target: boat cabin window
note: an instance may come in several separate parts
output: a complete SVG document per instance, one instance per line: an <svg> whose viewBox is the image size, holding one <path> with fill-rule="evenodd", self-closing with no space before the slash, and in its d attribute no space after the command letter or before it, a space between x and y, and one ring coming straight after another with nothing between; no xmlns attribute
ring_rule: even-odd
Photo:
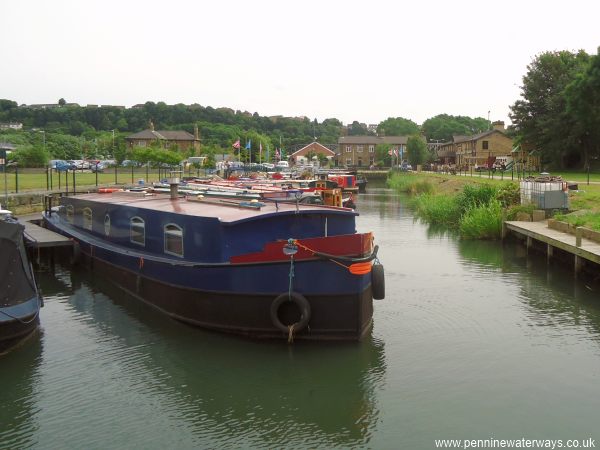
<svg viewBox="0 0 600 450"><path fill-rule="evenodd" d="M73 205L67 205L66 210L66 219L69 223L73 224L74 209Z"/></svg>
<svg viewBox="0 0 600 450"><path fill-rule="evenodd" d="M165 253L183 257L183 232L182 228L177 225L173 224L167 224L164 228L164 251Z"/></svg>
<svg viewBox="0 0 600 450"><path fill-rule="evenodd" d="M138 244L144 246L145 244L145 224L144 220L139 217L133 217L130 221L130 242Z"/></svg>
<svg viewBox="0 0 600 450"><path fill-rule="evenodd" d="M104 232L107 237L110 235L110 231L111 225L110 216L107 214L106 213L104 220Z"/></svg>
<svg viewBox="0 0 600 450"><path fill-rule="evenodd" d="M92 229L92 212L91 208L87 207L83 209L83 228L84 228L91 231Z"/></svg>

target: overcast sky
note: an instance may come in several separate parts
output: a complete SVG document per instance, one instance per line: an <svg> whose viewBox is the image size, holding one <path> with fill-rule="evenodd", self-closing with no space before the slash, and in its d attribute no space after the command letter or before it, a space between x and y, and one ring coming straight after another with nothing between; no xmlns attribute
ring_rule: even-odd
<svg viewBox="0 0 600 450"><path fill-rule="evenodd" d="M131 105L148 101L230 107L266 115L304 116L321 121L332 116L345 122L379 123L389 117L405 117L419 123L440 113L488 118L508 122L509 107L519 96L521 81L532 58L543 51L583 49L595 55L600 42L600 0L543 1L515 0L504 1L430 0L399 1L257 0L170 1L104 0L0 0L0 96L20 103L56 103L59 98L82 105L93 104Z"/></svg>

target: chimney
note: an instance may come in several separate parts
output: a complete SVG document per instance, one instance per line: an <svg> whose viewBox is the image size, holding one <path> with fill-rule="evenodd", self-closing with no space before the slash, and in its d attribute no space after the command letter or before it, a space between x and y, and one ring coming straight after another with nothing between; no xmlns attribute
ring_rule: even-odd
<svg viewBox="0 0 600 450"><path fill-rule="evenodd" d="M492 123L492 127L494 131L495 130L503 132L505 131L505 125L504 121L496 121Z"/></svg>
<svg viewBox="0 0 600 450"><path fill-rule="evenodd" d="M195 124L194 127L194 138L196 141L199 140L199 132L197 124Z"/></svg>
<svg viewBox="0 0 600 450"><path fill-rule="evenodd" d="M149 126L151 131L154 131L154 125L151 119L149 122Z"/></svg>

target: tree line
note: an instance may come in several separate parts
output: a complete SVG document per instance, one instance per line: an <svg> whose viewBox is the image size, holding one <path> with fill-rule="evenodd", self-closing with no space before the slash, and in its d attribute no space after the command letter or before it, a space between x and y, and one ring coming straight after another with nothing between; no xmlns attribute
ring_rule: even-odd
<svg viewBox="0 0 600 450"><path fill-rule="evenodd" d="M232 143L239 139L242 153L258 154L260 148L274 156L276 148L293 149L316 140L325 145L335 145L341 135L399 135L417 137L428 142L450 141L453 135L473 135L490 129L490 122L484 118L441 114L427 119L420 125L407 118L391 117L376 125L376 129L356 121L346 126L335 117L320 121L304 117L294 118L280 116L268 117L245 111L198 105L168 105L163 102L150 102L130 108L111 106L72 106L61 98L53 108L32 108L7 99L0 99L0 122L21 122L27 131L0 131L0 138L17 146L16 156L23 162L38 163L49 158L66 159L97 158L111 156L118 160L127 159L128 155L124 140L125 136L148 128L150 120L157 130L185 130L193 134L195 125L199 127L203 154L228 154L232 152ZM600 56L583 52L553 51L537 55L527 67L521 88L521 96L510 108L511 125L506 132L526 149L539 152L545 166L561 168L584 168L600 156ZM378 152L379 163L389 161L386 148ZM413 143L422 152L424 146ZM245 149L247 142L251 149Z"/></svg>

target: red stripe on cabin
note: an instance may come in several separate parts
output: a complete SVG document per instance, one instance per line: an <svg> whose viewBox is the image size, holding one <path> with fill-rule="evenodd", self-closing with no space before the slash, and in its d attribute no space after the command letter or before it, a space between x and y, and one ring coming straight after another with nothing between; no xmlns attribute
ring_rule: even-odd
<svg viewBox="0 0 600 450"><path fill-rule="evenodd" d="M372 249L372 233L364 233L360 234L344 235L327 237L306 239L299 240L298 252L294 255L294 260L303 260L315 258L312 253L301 246L303 246L315 251L340 256L353 256L358 257L368 255ZM232 264L240 263L271 262L289 260L289 257L283 253L283 248L288 242L283 240L281 241L271 242L266 244L262 252L257 252L234 256L229 259Z"/></svg>

